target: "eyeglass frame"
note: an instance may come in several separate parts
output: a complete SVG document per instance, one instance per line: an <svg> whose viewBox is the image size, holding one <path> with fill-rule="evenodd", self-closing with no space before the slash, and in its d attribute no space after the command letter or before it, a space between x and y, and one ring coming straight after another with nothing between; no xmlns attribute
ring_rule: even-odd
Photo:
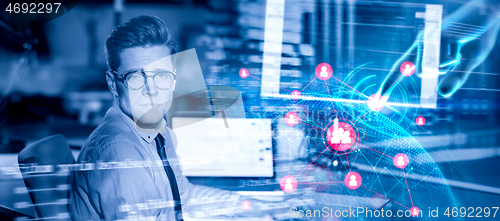
<svg viewBox="0 0 500 221"><path fill-rule="evenodd" d="M176 70L170 71L165 70L160 72L156 73L152 76L149 76L145 74L146 71L142 68L138 70L129 71L123 74L118 74L118 72L114 70L109 70L106 72L111 73L112 73L117 76L117 79L123 83L124 83L127 88L133 90L139 90L143 88L147 83L147 78L152 77L154 83L157 88L163 90L167 90L171 88L174 84L177 78ZM144 84L140 87L136 89L132 88L131 89L126 81L126 77L131 74L140 71L143 76L145 80ZM173 77L174 82L172 85L165 89L160 88L156 85L156 81L154 79L159 73L168 73L172 75ZM153 71L152 71L150 72L155 72Z"/></svg>

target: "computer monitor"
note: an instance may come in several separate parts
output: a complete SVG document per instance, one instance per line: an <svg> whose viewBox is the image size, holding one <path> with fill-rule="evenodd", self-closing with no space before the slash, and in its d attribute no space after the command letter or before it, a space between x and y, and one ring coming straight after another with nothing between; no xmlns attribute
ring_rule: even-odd
<svg viewBox="0 0 500 221"><path fill-rule="evenodd" d="M185 176L192 177L274 177L272 123L271 119L220 118L216 116L214 117L202 119L194 117L172 117L172 127L177 137L178 143L176 150Z"/></svg>

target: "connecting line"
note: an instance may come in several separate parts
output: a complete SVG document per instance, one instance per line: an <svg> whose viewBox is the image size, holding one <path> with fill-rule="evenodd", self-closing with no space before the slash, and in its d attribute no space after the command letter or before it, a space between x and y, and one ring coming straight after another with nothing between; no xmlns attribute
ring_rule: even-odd
<svg viewBox="0 0 500 221"><path fill-rule="evenodd" d="M351 172L350 164L348 158L347 159L347 155L346 153L345 157L347 161L349 170Z"/></svg>
<svg viewBox="0 0 500 221"><path fill-rule="evenodd" d="M334 111L336 118L338 118L337 113L334 106L333 101L331 102L332 106L332 107ZM329 96L330 98L331 96L331 95L329 91L329 88L326 82L326 80L324 81L325 83L325 85L327 89Z"/></svg>
<svg viewBox="0 0 500 221"><path fill-rule="evenodd" d="M394 159L394 157L392 157L376 150L364 145L358 143L358 145L360 145L373 151L381 154L390 158Z"/></svg>
<svg viewBox="0 0 500 221"><path fill-rule="evenodd" d="M297 183L300 184L328 184L339 183L343 183L343 181L333 181L331 182L315 182L311 183L307 182L303 183Z"/></svg>
<svg viewBox="0 0 500 221"><path fill-rule="evenodd" d="M338 79L332 75L332 79L333 78L345 85L357 92L367 98L369 98L369 97L365 95L349 85Z"/></svg>
<svg viewBox="0 0 500 221"><path fill-rule="evenodd" d="M321 130L325 131L324 129L308 124L304 123L299 121L299 123L301 123L305 125L317 128Z"/></svg>
<svg viewBox="0 0 500 221"><path fill-rule="evenodd" d="M249 76L259 80L262 81L262 80L258 78L251 75L249 75ZM288 90L281 87L279 87L279 88L289 92L291 93L292 92Z"/></svg>
<svg viewBox="0 0 500 221"><path fill-rule="evenodd" d="M411 194L408 184L405 173L404 168L402 168L403 173L404 177L407 187L409 195L411 202L413 208L414 206L414 204L413 203Z"/></svg>
<svg viewBox="0 0 500 221"><path fill-rule="evenodd" d="M387 91L386 93L391 93L395 84L400 83L398 82L402 80L400 80L402 76L404 76L403 74L399 74L401 75L395 80L397 81L394 81ZM381 99L384 95L380 93Z"/></svg>
<svg viewBox="0 0 500 221"><path fill-rule="evenodd" d="M307 88L317 77L316 77L308 83L301 91L301 92Z"/></svg>
<svg viewBox="0 0 500 221"><path fill-rule="evenodd" d="M320 153L322 154L320 154L312 161L298 174L294 177L296 178L310 165L324 153L327 149L326 147L325 150Z"/></svg>
<svg viewBox="0 0 500 221"><path fill-rule="evenodd" d="M290 175L291 165L291 141L292 143L291 139L293 130L292 128L290 131L290 135L289 142L290 140L289 151L289 168L288 175Z"/></svg>
<svg viewBox="0 0 500 221"><path fill-rule="evenodd" d="M358 117L356 121L353 122L353 124L357 122L358 120L369 112L371 111L368 111L366 112L362 115Z"/></svg>
<svg viewBox="0 0 500 221"><path fill-rule="evenodd" d="M383 196L383 197L392 201L408 209L411 209L407 207L389 198L377 192L372 190L367 187L363 186L365 185L360 185L363 187L379 195Z"/></svg>
<svg viewBox="0 0 500 221"><path fill-rule="evenodd" d="M417 47L418 43L416 40L409 49L404 53L406 55L404 55L397 60L391 68L392 69L388 72L391 73L395 72L397 71L397 67L396 64L401 64L405 56L409 54ZM383 82L381 86L378 91L379 93L380 91L380 96L384 96L384 94L382 94L382 91L384 87L385 84L386 86L386 81L389 79L386 77ZM396 81L393 82L393 83L385 93L392 91L389 89L392 88L396 82L398 82L400 77L403 75L401 74ZM421 35L420 34L417 36L417 40L419 39ZM391 77L391 74L390 75Z"/></svg>

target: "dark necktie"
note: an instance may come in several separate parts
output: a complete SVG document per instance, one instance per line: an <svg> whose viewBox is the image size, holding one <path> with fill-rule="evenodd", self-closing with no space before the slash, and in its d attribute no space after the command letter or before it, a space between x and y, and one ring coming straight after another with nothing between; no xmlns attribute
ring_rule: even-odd
<svg viewBox="0 0 500 221"><path fill-rule="evenodd" d="M164 168L170 182L170 184L174 200L175 218L179 221L183 221L180 195L175 175L168 161L168 159L166 155L166 151L164 145L165 145L165 141L164 137L160 134L159 133L155 139L156 144L158 153L163 162Z"/></svg>

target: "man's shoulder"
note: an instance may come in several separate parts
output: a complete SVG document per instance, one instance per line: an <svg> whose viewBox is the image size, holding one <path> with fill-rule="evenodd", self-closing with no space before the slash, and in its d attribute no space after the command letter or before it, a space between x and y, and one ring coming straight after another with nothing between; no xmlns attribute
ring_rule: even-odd
<svg viewBox="0 0 500 221"><path fill-rule="evenodd" d="M132 128L121 118L108 113L101 123L91 134L87 140L78 159L79 163L80 161L93 162L99 160L107 161L116 158L128 157L135 158L134 155L137 151L136 145L137 147L139 141Z"/></svg>

